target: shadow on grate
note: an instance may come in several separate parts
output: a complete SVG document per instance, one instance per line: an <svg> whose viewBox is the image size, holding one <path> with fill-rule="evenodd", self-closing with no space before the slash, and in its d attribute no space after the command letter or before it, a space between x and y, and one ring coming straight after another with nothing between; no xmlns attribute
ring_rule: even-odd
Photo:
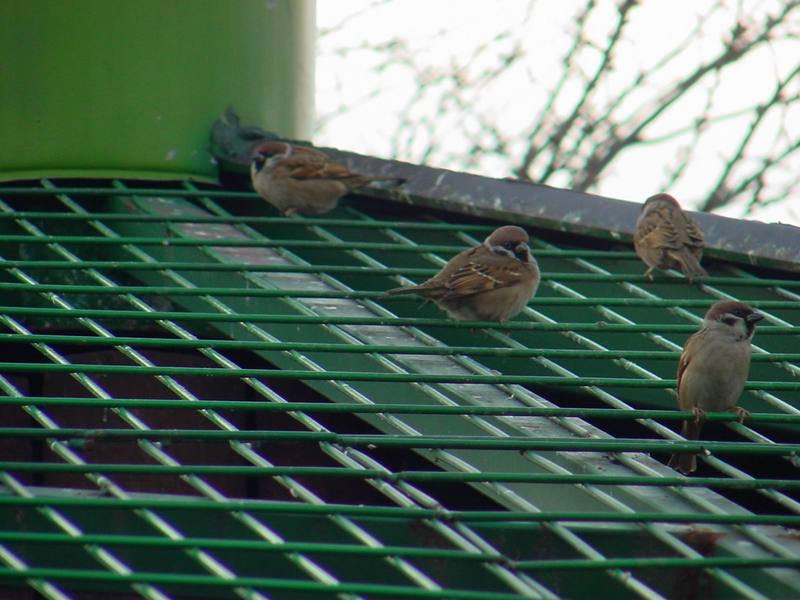
<svg viewBox="0 0 800 600"><path fill-rule="evenodd" d="M88 464L152 465L152 473L114 473L114 480L130 493L197 494L179 475L159 471L158 465L135 440L109 439L98 436L68 440L71 448ZM329 503L391 505L389 500L361 477L318 476L299 474L293 476ZM173 385L149 374L136 374L136 368L122 374L91 374L92 384L110 398L180 399ZM168 440L158 442L180 465L245 467L250 464L224 440ZM278 441L250 441L249 446L273 465L289 467L341 467L313 441ZM204 478L226 497L291 501L294 497L270 475L203 474ZM131 408L125 410L154 430L213 432L215 428L187 399L185 408ZM47 406L44 410L60 427L91 430L126 429L130 427L114 408L83 406ZM197 400L264 400L241 379L197 376L177 376L174 381ZM25 395L52 397L89 397L84 383L69 373L36 373L11 376L12 383ZM219 409L215 411L240 431L308 431L299 421L285 412ZM464 483L421 483L417 486L451 509L499 509L498 505ZM438 467L412 450L400 448L375 448L363 450L389 472L410 470L441 471ZM4 460L26 462L59 462L59 458L42 438L0 440ZM52 346L71 362L89 365L134 365L114 349L97 351L76 344ZM94 489L95 485L82 473L36 472L20 476L25 483L42 487ZM332 432L347 434L380 434L378 430L351 413L340 411L315 415L315 420ZM209 368L217 366L197 352L147 349L140 351L154 364L163 366ZM301 381L284 379L265 381L276 395L289 401L325 403L329 400ZM271 364L253 352L228 350L223 353L242 368L273 369ZM35 427L35 422L18 407L0 405L0 420L7 426ZM20 362L47 364L40 353L28 345L0 345L0 353L14 354Z"/></svg>

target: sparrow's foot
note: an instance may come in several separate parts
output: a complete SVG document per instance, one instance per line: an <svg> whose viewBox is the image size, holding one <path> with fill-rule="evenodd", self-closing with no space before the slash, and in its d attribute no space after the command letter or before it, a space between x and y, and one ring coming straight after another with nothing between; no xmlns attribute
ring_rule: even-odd
<svg viewBox="0 0 800 600"><path fill-rule="evenodd" d="M501 334L506 336L510 336L512 331L511 329L498 329L497 331ZM498 321L498 325L502 326L508 323L508 319L502 319Z"/></svg>
<svg viewBox="0 0 800 600"><path fill-rule="evenodd" d="M695 276L691 276L687 275L688 284L692 285L698 289L702 289L704 284L704 280L705 276L699 275Z"/></svg>
<svg viewBox="0 0 800 600"><path fill-rule="evenodd" d="M653 275L654 267L650 267L645 271L644 275L648 280L648 281L652 282L654 278L653 279Z"/></svg>
<svg viewBox="0 0 800 600"><path fill-rule="evenodd" d="M736 414L737 420L741 424L745 419L750 417L750 412L743 408L738 406L734 406L727 410Z"/></svg>
<svg viewBox="0 0 800 600"><path fill-rule="evenodd" d="M283 213L285 217L295 217L299 215L299 211L295 208L288 208L288 209L283 212L285 213Z"/></svg>
<svg viewBox="0 0 800 600"><path fill-rule="evenodd" d="M705 411L700 408L696 406L692 408L692 412L694 416L694 424L698 424L702 423L705 419Z"/></svg>

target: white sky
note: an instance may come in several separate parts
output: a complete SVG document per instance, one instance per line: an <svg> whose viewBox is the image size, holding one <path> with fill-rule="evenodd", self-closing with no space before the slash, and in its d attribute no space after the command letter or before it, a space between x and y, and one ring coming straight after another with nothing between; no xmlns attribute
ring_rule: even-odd
<svg viewBox="0 0 800 600"><path fill-rule="evenodd" d="M374 69L385 60L385 53L374 50L393 40L402 40L409 53L431 78L457 64L466 77L475 77L519 40L525 57L480 93L468 97L491 118L493 125L510 132L526 130L561 73L561 59L573 40L569 34L575 14L586 0L542 0L532 3L522 0L397 0L388 3L372 0L317 0L317 26L322 33L318 45L316 106L321 120L314 142L368 154L418 162L429 135L437 136L445 149L426 158L428 165L464 169L450 157L468 146L468 133L479 126L454 111L431 117L430 128L418 132L412 139L393 137L400 115L418 88L411 66L388 66L377 74ZM720 50L734 14L745 24L759 22L781 4L778 0L730 0L704 21L702 33L690 44L681 43L698 23L697 17L719 4L713 0L650 0L633 10L611 72L600 88L597 102L610 102L638 70L647 70L669 50L677 46L683 47L664 79L686 73ZM612 197L640 201L658 191L671 191L687 208L697 206L718 175L726 151L739 140L753 115L745 114L711 126L693 149L696 158L671 190L659 189L667 170L690 140L687 135L621 153L594 192ZM761 102L772 93L777 76L788 74L800 61L800 23L793 21L794 40L767 44L724 71L713 99L711 115L735 113ZM647 132L650 138L687 125L702 112L707 96L699 90L679 100ZM800 135L800 105L783 119L770 118L757 130L752 152L768 151L777 141L797 140ZM616 22L616 1L599 0L586 31L592 40L603 43ZM634 111L641 101L669 91L671 82L658 80L631 95L620 107L621 112ZM800 208L792 210L791 202L755 213L754 218L800 223ZM486 160L469 170L496 177L510 176L508 163L499 158ZM561 116L570 110L580 89L567 87L553 109ZM477 48L508 28L512 36L492 45L493 50L469 60ZM421 118L436 107L435 94L426 94L413 113ZM800 156L782 173L774 174L776 187L800 171ZM581 55L580 66L589 73L595 67L600 53ZM721 213L740 217L743 206L732 206ZM800 94L800 81L796 79L786 90L791 94ZM334 118L329 116L343 106L349 108ZM556 178L547 182L552 185L565 185Z"/></svg>

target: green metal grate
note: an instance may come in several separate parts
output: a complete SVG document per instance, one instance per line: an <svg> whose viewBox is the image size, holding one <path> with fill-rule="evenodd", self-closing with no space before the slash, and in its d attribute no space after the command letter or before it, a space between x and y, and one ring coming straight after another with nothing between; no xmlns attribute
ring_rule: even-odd
<svg viewBox="0 0 800 600"><path fill-rule="evenodd" d="M0 374L0 592L59 598L183 598L577 598L600 594L610 598L791 598L800 596L800 507L796 434L800 413L800 361L794 328L800 317L797 283L790 275L709 262L710 280L698 290L672 274L647 283L635 255L623 245L535 230L534 248L545 282L522 316L504 325L450 321L416 298L382 298L383 289L432 275L453 253L482 239L495 226L430 212L406 222L371 198L354 199L324 219L290 219L267 216L254 194L202 189L189 182L155 188L120 181L90 185L44 180L28 187L0 187L0 288L3 292ZM769 315L756 336L751 377L741 403L754 414L744 425L727 414L711 415L701 442L682 442L672 389L679 346L710 304L721 298L742 299ZM706 450L698 477L682 477L662 464L676 449Z"/></svg>

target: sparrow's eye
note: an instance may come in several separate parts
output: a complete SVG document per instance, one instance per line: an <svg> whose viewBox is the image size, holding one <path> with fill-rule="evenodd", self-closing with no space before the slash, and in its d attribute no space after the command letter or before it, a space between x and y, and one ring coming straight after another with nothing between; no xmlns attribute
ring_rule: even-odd
<svg viewBox="0 0 800 600"><path fill-rule="evenodd" d="M514 242L510 241L503 243L503 247L509 250L514 251L516 245Z"/></svg>
<svg viewBox="0 0 800 600"><path fill-rule="evenodd" d="M722 322L729 326L733 327L738 319L738 318L733 316L727 315L721 319Z"/></svg>

